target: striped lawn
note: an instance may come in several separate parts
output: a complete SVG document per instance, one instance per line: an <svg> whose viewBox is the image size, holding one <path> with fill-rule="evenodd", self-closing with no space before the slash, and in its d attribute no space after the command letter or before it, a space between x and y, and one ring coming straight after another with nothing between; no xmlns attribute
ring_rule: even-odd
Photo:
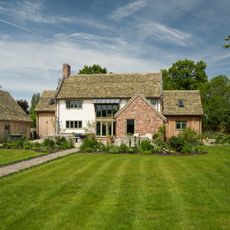
<svg viewBox="0 0 230 230"><path fill-rule="evenodd" d="M177 157L129 155L89 154L76 154L21 172L17 174L0 179L0 229L81 229L185 229L230 229L230 147L209 147L210 152L206 155Z"/></svg>

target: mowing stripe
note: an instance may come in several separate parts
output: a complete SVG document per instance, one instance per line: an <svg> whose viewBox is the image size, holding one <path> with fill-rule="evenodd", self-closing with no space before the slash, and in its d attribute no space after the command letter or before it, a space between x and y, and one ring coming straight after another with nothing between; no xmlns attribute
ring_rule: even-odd
<svg viewBox="0 0 230 230"><path fill-rule="evenodd" d="M110 172L111 167L115 162L119 160L119 157L109 156L104 161L97 165L97 167L91 176L84 180L84 186L80 189L73 192L76 194L71 194L73 199L62 205L61 210L56 210L56 212L51 214L49 219L41 229L79 229L82 225L87 217L93 212L94 207L102 198L97 192L103 184L106 185L105 190L107 187L107 180L103 181L104 180L103 176ZM81 216L81 219L78 219L78 216ZM98 155L93 157L99 157Z"/></svg>
<svg viewBox="0 0 230 230"><path fill-rule="evenodd" d="M121 182L124 176L127 167L130 163L131 159L123 159L121 163L117 166L117 165L112 169L111 180L110 180L102 199L97 205L90 216L85 220L85 224L81 225L81 229L102 229L107 225L109 220L110 220L110 212L113 207L117 202L119 195L121 187Z"/></svg>
<svg viewBox="0 0 230 230"><path fill-rule="evenodd" d="M85 174L85 172L92 168L96 168L98 164L98 163L102 162L106 160L105 158L94 158L90 156L88 156L84 159L83 159L77 167L76 165L76 169L73 173L74 168L73 167L69 169L65 170L66 175L66 179L64 181L60 181L57 183L53 182L49 185L44 185L44 187L39 189L41 190L40 191L34 190L37 194L36 196L32 195L32 198L36 198L37 199L32 202L30 202L30 206L25 206L22 202L21 207L21 209L13 212L15 214L7 216L9 217L4 220L9 223L11 224L7 227L7 229L11 229L11 227L19 225L27 221L25 220L30 219L30 221L34 222L34 220L31 220L31 215L35 214L36 216L36 211L39 210L39 207L46 204L52 197L58 194L58 191L65 190L65 188L68 184L72 182L68 177L69 173L72 173L74 177L78 176L80 177ZM27 201L29 201L27 197L29 194L28 195L24 195L25 197L24 203ZM36 179L35 181L30 181L32 184L36 183ZM11 222L11 218L12 218L16 221L12 222ZM18 217L15 219L15 216L16 214ZM52 167L50 173L52 174ZM53 175L53 178L55 178L55 175ZM30 189L32 188L29 185ZM52 176L51 179L52 180Z"/></svg>
<svg viewBox="0 0 230 230"><path fill-rule="evenodd" d="M180 229L188 229L190 228L190 224L188 214L185 209L185 205L184 204L185 202L183 198L182 192L175 178L179 176L178 175L174 175L175 165L174 166L175 161L171 160L172 161L165 161L161 162L160 166L161 173L163 174L166 184L168 187L174 208L175 212L175 217L177 220L175 224L175 229L177 225ZM174 165L172 170L170 166Z"/></svg>
<svg viewBox="0 0 230 230"><path fill-rule="evenodd" d="M104 229L131 229L133 223L135 219L135 209L136 205L139 201L138 200L138 194L139 186L141 178L140 179L139 172L140 156L130 156L131 160L127 163L130 163L124 169L121 180L119 183L119 187L113 199L109 209L107 209L108 214L105 216L103 224L104 224Z"/></svg>

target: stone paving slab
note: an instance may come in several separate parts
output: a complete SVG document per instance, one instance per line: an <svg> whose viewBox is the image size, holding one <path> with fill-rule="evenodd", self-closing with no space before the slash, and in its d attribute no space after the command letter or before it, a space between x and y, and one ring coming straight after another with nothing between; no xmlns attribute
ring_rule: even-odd
<svg viewBox="0 0 230 230"><path fill-rule="evenodd" d="M10 174L18 172L25 169L30 168L34 166L39 165L52 160L57 159L61 157L66 156L68 155L79 151L79 148L71 148L73 149L69 149L58 152L45 155L34 158L29 160L25 160L20 162L5 166L0 167L0 177L6 176Z"/></svg>

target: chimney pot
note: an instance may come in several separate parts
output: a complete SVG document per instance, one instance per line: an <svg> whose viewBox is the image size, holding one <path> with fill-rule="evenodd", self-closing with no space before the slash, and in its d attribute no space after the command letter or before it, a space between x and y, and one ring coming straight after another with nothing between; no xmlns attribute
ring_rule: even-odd
<svg viewBox="0 0 230 230"><path fill-rule="evenodd" d="M63 64L63 70L62 68L63 74L63 78L66 79L70 76L71 72L71 66L70 65L66 63L67 64Z"/></svg>

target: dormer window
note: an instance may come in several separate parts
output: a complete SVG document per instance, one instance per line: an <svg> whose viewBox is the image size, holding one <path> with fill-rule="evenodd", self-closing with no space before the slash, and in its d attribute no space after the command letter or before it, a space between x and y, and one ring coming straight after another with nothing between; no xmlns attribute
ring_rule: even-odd
<svg viewBox="0 0 230 230"><path fill-rule="evenodd" d="M178 99L178 107L184 107L184 100L182 99Z"/></svg>
<svg viewBox="0 0 230 230"><path fill-rule="evenodd" d="M157 100L153 98L149 99L150 103L154 106L158 105L157 104Z"/></svg>

